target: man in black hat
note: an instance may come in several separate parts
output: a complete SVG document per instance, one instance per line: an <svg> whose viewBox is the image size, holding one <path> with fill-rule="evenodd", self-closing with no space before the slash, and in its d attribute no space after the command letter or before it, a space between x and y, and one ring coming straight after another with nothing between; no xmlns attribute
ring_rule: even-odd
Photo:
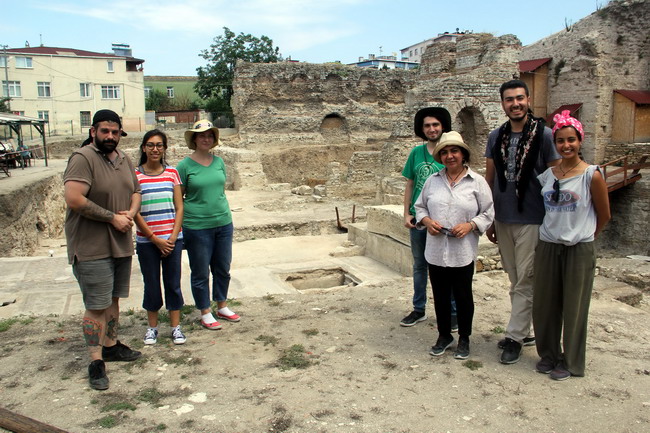
<svg viewBox="0 0 650 433"><path fill-rule="evenodd" d="M415 212L414 205L420 194L423 185L430 175L445 167L434 160L432 153L439 141L442 133L451 131L451 116L445 108L439 107L428 107L419 110L416 114L414 120L414 134L424 140L424 143L412 149L402 172L403 176L407 179L404 197L404 226L409 229L411 248L414 261L413 268L413 282L414 286L413 305L413 311L401 320L400 325L409 327L427 319L426 313L428 268L424 255L427 231L415 228ZM452 299L452 329L456 330L457 326L455 304Z"/></svg>
<svg viewBox="0 0 650 433"><path fill-rule="evenodd" d="M499 361L504 364L514 364L520 360L522 346L536 345L532 331L533 275L534 252L539 238L539 229L545 214L544 205L541 194L541 186L537 178L546 168L557 164L562 159L555 149L551 130L545 126L544 120L533 116L530 106L529 90L526 84L519 80L510 80L500 86L501 105L509 120L489 134L486 152L486 180L492 189L495 209L495 223L486 233L489 240L498 244L503 267L509 276L510 284L511 314L504 338L498 342L498 347L503 350Z"/></svg>
<svg viewBox="0 0 650 433"><path fill-rule="evenodd" d="M90 131L92 143L77 150L70 157L64 176L64 192L67 208L65 226L69 262L78 281L86 310L83 319L83 332L92 362L89 366L89 380L91 388L101 390L107 389L109 384L106 374L104 361L133 361L140 357L141 353L130 349L117 339L119 315L119 298L128 297L133 247L131 230L134 217L140 208L141 192L131 160L121 151L117 149L122 133L121 118L112 110L101 110L95 113Z"/></svg>

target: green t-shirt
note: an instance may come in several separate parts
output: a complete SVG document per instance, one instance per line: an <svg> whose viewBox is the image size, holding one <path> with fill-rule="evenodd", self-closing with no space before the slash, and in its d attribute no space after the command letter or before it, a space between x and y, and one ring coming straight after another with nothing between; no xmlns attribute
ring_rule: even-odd
<svg viewBox="0 0 650 433"><path fill-rule="evenodd" d="M232 223L232 217L229 205L225 193L226 172L224 163L221 158L214 156L212 163L206 167L187 157L180 162L177 167L181 182L185 190L183 226L190 229L199 230L223 226Z"/></svg>
<svg viewBox="0 0 650 433"><path fill-rule="evenodd" d="M424 184L431 175L441 170L444 166L434 160L427 150L427 144L425 143L412 149L402 172L402 176L413 181L413 189L411 198L410 211L411 215L415 216L414 204L418 199Z"/></svg>

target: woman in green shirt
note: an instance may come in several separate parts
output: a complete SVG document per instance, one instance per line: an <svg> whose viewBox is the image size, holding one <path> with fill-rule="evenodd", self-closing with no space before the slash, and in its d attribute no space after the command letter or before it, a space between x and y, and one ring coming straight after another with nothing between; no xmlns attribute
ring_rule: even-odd
<svg viewBox="0 0 650 433"><path fill-rule="evenodd" d="M190 263L191 275L191 287L196 306L201 312L201 325L210 330L220 329L221 325L214 316L210 307L210 289L209 278L212 273L212 300L217 302L217 317L229 321L238 322L241 318L227 307L227 299L230 277L230 267L232 256L233 224L229 205L225 194L226 172L223 160L211 154L210 150L219 144L219 130L206 120L200 120L185 132L185 139L188 147L194 151L191 155L180 162L177 167L181 179L185 210L183 224L184 241Z"/></svg>

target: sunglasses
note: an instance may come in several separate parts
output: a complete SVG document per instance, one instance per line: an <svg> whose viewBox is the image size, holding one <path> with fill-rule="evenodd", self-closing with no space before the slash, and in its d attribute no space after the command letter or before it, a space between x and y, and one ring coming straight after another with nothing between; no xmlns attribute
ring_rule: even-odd
<svg viewBox="0 0 650 433"><path fill-rule="evenodd" d="M159 150L164 149L164 144L162 143L146 143L145 146L147 149L151 150L155 148Z"/></svg>
<svg viewBox="0 0 650 433"><path fill-rule="evenodd" d="M554 191L552 196L553 202L554 200L557 204L559 202L560 192L560 186L559 179L556 179L553 184L553 189Z"/></svg>

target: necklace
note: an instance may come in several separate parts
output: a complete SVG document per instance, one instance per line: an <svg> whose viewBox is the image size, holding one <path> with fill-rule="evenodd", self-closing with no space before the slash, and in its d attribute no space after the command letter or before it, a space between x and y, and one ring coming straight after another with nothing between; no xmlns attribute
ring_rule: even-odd
<svg viewBox="0 0 650 433"><path fill-rule="evenodd" d="M576 164L570 169L566 171L565 172L562 168L562 164L560 164L558 165L558 169L562 172L562 176L564 177L575 168L583 161L579 160L577 164Z"/></svg>
<svg viewBox="0 0 650 433"><path fill-rule="evenodd" d="M449 181L450 185L452 188L456 186L458 178L462 175L465 170L464 166L463 169L452 179L450 176L448 170L446 173L447 178Z"/></svg>

